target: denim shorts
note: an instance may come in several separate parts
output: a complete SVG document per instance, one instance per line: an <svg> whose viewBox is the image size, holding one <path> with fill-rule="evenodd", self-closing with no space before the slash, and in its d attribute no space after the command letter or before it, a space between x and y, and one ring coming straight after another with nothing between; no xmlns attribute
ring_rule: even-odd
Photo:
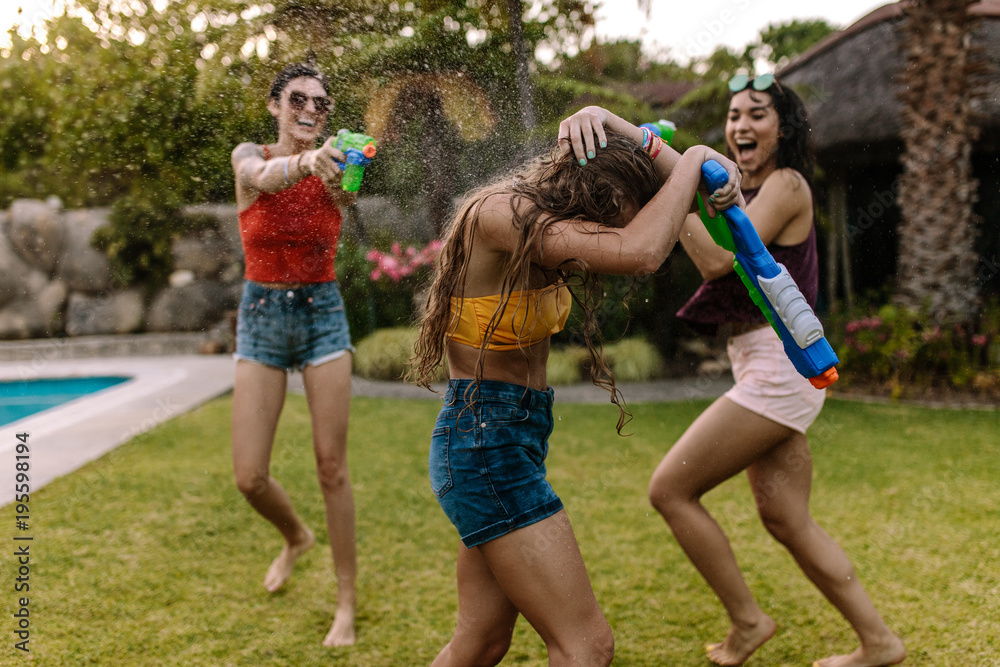
<svg viewBox="0 0 1000 667"><path fill-rule="evenodd" d="M275 289L250 281L245 281L238 313L236 351L234 357L286 370L300 369L308 365L319 365L353 351L343 301L336 281L316 283L293 289Z"/></svg>
<svg viewBox="0 0 1000 667"><path fill-rule="evenodd" d="M553 427L553 390L542 391L504 382L453 379L449 383L442 408L432 433L429 462L431 488L445 513L455 526L464 545L470 548L546 518L561 510L563 505L546 479L545 461L548 451L548 439Z"/></svg>

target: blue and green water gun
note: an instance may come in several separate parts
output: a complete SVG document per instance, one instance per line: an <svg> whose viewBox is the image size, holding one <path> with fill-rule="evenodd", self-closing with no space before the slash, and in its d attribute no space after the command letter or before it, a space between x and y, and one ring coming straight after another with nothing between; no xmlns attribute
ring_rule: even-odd
<svg viewBox="0 0 1000 667"><path fill-rule="evenodd" d="M819 390L836 382L839 377L836 367L839 359L826 339L820 322L785 267L774 260L747 216L740 208L734 206L713 217L708 216L702 197L697 195L702 221L717 245L734 253L734 268L744 284L751 298L767 319L783 344L784 350L798 372ZM728 182L728 173L717 161L709 160L702 165L702 176L709 191L720 189ZM669 144L676 129L671 121L662 120L642 125Z"/></svg>
<svg viewBox="0 0 1000 667"><path fill-rule="evenodd" d="M343 191L356 192L360 189L365 167L371 162L377 151L375 139L365 134L352 132L346 129L340 129L337 134L336 148L344 153L346 157L346 163L335 161L344 172L341 183Z"/></svg>
<svg viewBox="0 0 1000 667"><path fill-rule="evenodd" d="M713 217L709 217L703 201L699 195L698 200L702 220L717 245L734 253L734 267L755 303L763 313L781 340L785 351L797 371L819 390L836 382L839 376L835 365L840 361L826 339L821 324L786 268L775 261L744 211L734 205ZM717 161L709 160L702 165L702 177L709 191L715 191L728 183L728 173Z"/></svg>

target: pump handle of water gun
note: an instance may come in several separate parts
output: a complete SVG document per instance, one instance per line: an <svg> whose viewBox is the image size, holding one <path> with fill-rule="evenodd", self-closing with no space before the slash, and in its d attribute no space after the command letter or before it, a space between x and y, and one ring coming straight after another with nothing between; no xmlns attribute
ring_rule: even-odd
<svg viewBox="0 0 1000 667"><path fill-rule="evenodd" d="M710 221L718 221L719 216L709 218L701 200L702 218L717 244L734 252L734 268L740 276L754 301L763 312L781 340L786 353L798 372L819 390L836 382L839 376L835 367L839 359L826 339L820 322L785 267L775 262L744 211L735 205L721 212L726 224L722 229L709 227ZM728 173L717 161L709 160L702 165L703 178L708 189L713 192L728 183Z"/></svg>

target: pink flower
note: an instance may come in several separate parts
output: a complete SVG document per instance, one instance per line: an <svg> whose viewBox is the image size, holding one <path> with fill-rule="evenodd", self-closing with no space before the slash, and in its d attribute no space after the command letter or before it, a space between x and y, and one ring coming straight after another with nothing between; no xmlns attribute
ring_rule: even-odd
<svg viewBox="0 0 1000 667"><path fill-rule="evenodd" d="M978 335L973 335L971 339L973 344L980 347L987 345L987 336L984 334L976 334Z"/></svg>
<svg viewBox="0 0 1000 667"><path fill-rule="evenodd" d="M394 282L398 282L405 277L413 274L415 270L422 266L429 265L433 263L443 244L439 240L434 240L422 249L418 249L414 246L409 246L404 250L398 242L393 243L389 253L383 253L374 248L366 254L366 259L377 264L370 276L371 280L375 281L386 275Z"/></svg>

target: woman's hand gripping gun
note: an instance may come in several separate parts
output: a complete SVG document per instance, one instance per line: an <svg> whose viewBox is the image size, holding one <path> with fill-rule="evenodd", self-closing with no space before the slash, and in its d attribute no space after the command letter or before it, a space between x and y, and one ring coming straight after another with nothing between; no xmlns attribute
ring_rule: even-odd
<svg viewBox="0 0 1000 667"><path fill-rule="evenodd" d="M820 322L785 267L777 263L764 245L748 217L736 205L710 218L699 194L701 219L717 244L735 254L734 267L755 303L759 307L781 339L785 352L798 372L819 390L836 382L839 376L835 367L839 359L826 339ZM728 174L719 163L709 159L702 166L703 179L710 193L727 184Z"/></svg>

